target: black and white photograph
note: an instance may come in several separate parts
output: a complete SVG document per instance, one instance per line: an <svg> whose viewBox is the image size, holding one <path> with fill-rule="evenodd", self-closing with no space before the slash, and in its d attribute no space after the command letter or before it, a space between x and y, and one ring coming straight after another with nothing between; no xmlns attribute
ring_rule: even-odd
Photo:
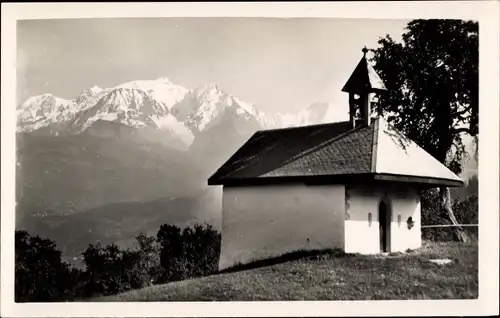
<svg viewBox="0 0 500 318"><path fill-rule="evenodd" d="M2 224L9 212L14 229L7 234L2 226L2 269L12 269L12 300L16 303L121 303L232 302L481 300L479 272L480 263L480 233L488 212L498 224L498 201L485 199L479 208L479 183L498 181L498 166L482 169L479 178L479 162L489 156L483 124L497 113L480 105L480 76L482 25L478 18L404 18L195 16L162 16L19 19L15 21L14 75L1 81L11 81L12 104L2 101L2 125L8 120L13 128L12 162L1 166L13 174L11 211L4 210L4 181L2 177ZM11 236L11 255L5 252L4 234ZM2 127L2 154L4 150L4 131ZM498 99L490 104L498 109Z"/></svg>

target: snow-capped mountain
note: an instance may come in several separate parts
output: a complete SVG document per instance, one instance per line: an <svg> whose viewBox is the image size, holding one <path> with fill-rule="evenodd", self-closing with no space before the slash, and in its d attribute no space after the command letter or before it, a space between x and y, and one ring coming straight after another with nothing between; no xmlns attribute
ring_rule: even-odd
<svg viewBox="0 0 500 318"><path fill-rule="evenodd" d="M114 88L126 88L137 89L142 91L146 93L153 99L163 106L164 108L169 109L177 103L184 98L184 97L190 90L182 86L176 85L171 82L167 77L161 77L155 80L139 80L127 82L119 85Z"/></svg>
<svg viewBox="0 0 500 318"><path fill-rule="evenodd" d="M84 104L88 104L92 102L98 95L104 91L103 89L97 86L93 86L81 93L76 99L76 103L81 104L86 103Z"/></svg>
<svg viewBox="0 0 500 318"><path fill-rule="evenodd" d="M73 122L78 116L82 112L91 107L102 97L109 91L94 86L82 92L77 98L70 100L64 99L48 94L39 95L29 98L17 108L17 132L28 132L38 130L45 128L51 128L53 133L56 134L67 129L69 123Z"/></svg>
<svg viewBox="0 0 500 318"><path fill-rule="evenodd" d="M93 86L81 93L75 100L76 104L78 104L80 109L82 110L87 109L95 105L100 98L101 98L109 92L109 89L103 89L99 87L95 86Z"/></svg>
<svg viewBox="0 0 500 318"><path fill-rule="evenodd" d="M21 105L17 109L17 114L18 131L23 131L27 132L37 130L48 126L52 124L63 123L73 120L78 110L78 105L72 100L68 100L56 97L51 94L43 94L29 98Z"/></svg>
<svg viewBox="0 0 500 318"><path fill-rule="evenodd" d="M335 114L334 108L329 103L316 103L297 113L275 114L267 114L257 109L254 105L229 94L216 84L209 84L194 89L190 89L174 84L165 76L154 80L143 80L131 81L109 88L91 87L72 100L66 100L47 94L29 98L18 109L18 131L27 132L49 127L51 132L79 134L99 121L116 123L139 129L146 128L171 135L187 147L191 145L198 134L218 125L225 126L224 122L231 121L238 122L239 127L248 123L249 129L241 128L246 134L257 129L286 127L322 123L333 120L329 114Z"/></svg>
<svg viewBox="0 0 500 318"><path fill-rule="evenodd" d="M69 129L74 132L80 132L94 122L100 119L121 122L134 126L148 126L152 123L159 122L161 127L165 128L165 122L168 124L172 123L173 129L179 125L170 118L161 118L168 114L171 107L185 96L189 89L172 84L167 78L163 77L156 80L141 80L124 83L112 88L103 89L96 86L87 89L74 99L68 100L56 97L50 94L46 94L29 98L18 108L18 131L26 132L40 129L56 123L60 126L64 126L63 130ZM152 104L154 108L153 114L144 114L151 110ZM135 119L142 116L145 122ZM144 109L138 114L133 114L140 109ZM80 117L84 117L88 122L84 122ZM104 106L110 102L113 106ZM153 115L148 120L147 115ZM143 101L147 105L140 105Z"/></svg>
<svg viewBox="0 0 500 318"><path fill-rule="evenodd" d="M105 95L92 107L81 113L72 125L72 128L79 132L84 130L98 120L117 122L138 128L143 127L149 127L156 124L149 118L154 115L159 116L165 116L169 112L167 108L142 90L129 88L115 88Z"/></svg>
<svg viewBox="0 0 500 318"><path fill-rule="evenodd" d="M184 122L187 127L196 134L218 124L223 117L222 114L230 113L234 116L247 121L257 120L258 113L254 106L248 103L242 101L224 91L217 84L210 84L201 87L189 92L184 99L172 107L171 112L179 121Z"/></svg>

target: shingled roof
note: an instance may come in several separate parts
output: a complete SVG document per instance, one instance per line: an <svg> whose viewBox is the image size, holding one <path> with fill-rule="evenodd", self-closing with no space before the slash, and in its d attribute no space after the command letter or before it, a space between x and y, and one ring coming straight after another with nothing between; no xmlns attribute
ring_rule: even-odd
<svg viewBox="0 0 500 318"><path fill-rule="evenodd" d="M390 126L381 118L376 118L370 126L360 126L353 129L349 122L343 122L281 129L258 131L219 169L208 180L208 185L243 185L297 181L313 183L325 182L329 183L344 182L357 178L376 180L399 181L448 186L461 186L463 183L461 179L420 147Z"/></svg>

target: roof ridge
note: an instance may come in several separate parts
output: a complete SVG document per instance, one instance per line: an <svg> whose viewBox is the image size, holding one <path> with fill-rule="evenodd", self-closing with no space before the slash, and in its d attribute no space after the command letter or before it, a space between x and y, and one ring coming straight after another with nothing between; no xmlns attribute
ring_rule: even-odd
<svg viewBox="0 0 500 318"><path fill-rule="evenodd" d="M262 129L257 131L257 133L262 132L280 131L293 130L297 130L306 128L317 127L334 125L339 124L346 124L350 122L348 121L341 121L337 122L323 123L318 124L308 125L297 126L289 127L276 128L270 129Z"/></svg>
<svg viewBox="0 0 500 318"><path fill-rule="evenodd" d="M434 168L438 167L442 172L446 171L447 176L441 178L451 180L461 180L461 178L450 169L443 163L442 163L422 147L414 140L410 138L404 133L398 129L387 120L381 116L378 129L377 147L382 146L382 148L387 147L386 142L395 143L395 147L400 151L404 152L408 156L416 156L417 152L421 154L422 158L428 161L427 163L433 162ZM372 172L379 174L385 174L390 173L385 170L390 170L394 171L394 167L388 168L387 160L381 159L376 165L376 170ZM405 175L401 172L390 172L393 174ZM381 155L379 159L384 157ZM381 150L378 148L377 152Z"/></svg>
<svg viewBox="0 0 500 318"><path fill-rule="evenodd" d="M286 161L281 165L266 173L267 174L271 172L281 168L288 164L293 162L322 148L340 139L353 132L371 126L366 126L362 125L364 126L359 126L355 128L351 129L340 134L327 141L323 142L322 143L295 156L291 158Z"/></svg>

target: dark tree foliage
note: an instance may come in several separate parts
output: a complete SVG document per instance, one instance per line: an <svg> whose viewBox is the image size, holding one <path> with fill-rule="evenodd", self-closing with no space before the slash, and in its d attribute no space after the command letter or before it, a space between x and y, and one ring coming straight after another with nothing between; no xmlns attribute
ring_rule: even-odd
<svg viewBox="0 0 500 318"><path fill-rule="evenodd" d="M458 189L454 194L453 207L458 223L463 224L478 224L478 189L477 176L473 176L468 181L466 187ZM440 192L436 189L422 191L421 203L422 217L422 225L451 224L446 209L440 203ZM423 228L422 233L423 239L438 241L457 241L459 238L453 228ZM477 239L478 231L478 227L468 227L462 229L468 233L469 237Z"/></svg>
<svg viewBox="0 0 500 318"><path fill-rule="evenodd" d="M388 90L387 94L382 94L374 108L379 114L386 115L389 122L433 156L456 173L461 173L463 159L467 155L462 139L464 133L473 137L477 144L479 108L478 90L478 22L455 20L412 20L407 26L401 43L396 42L388 35L378 41L379 47L373 51L376 70L380 75ZM453 204L449 188L441 188L440 193L440 202L446 210L449 218L454 224L458 223L453 211ZM467 236L461 228L456 228L457 235L461 241L468 241Z"/></svg>
<svg viewBox="0 0 500 318"><path fill-rule="evenodd" d="M28 233L24 231L15 231L15 300L18 302L32 302L63 301L71 299L74 287L80 272L75 269L70 269L69 265L61 261L61 252L57 250L55 242L48 239L44 239L37 236L32 236Z"/></svg>
<svg viewBox="0 0 500 318"><path fill-rule="evenodd" d="M154 284L159 283L163 275L163 269L160 262L160 246L154 236L148 236L142 233L135 238L139 246L133 250L128 250L124 252L124 263L126 264L127 272L127 278L129 281L132 289L140 288Z"/></svg>
<svg viewBox="0 0 500 318"><path fill-rule="evenodd" d="M157 240L161 246L160 259L161 265L165 271L165 277L161 279L165 281L171 279L178 280L183 278L183 266L182 262L184 254L181 228L174 226L166 224L162 225L157 233Z"/></svg>
<svg viewBox="0 0 500 318"><path fill-rule="evenodd" d="M83 254L84 260L86 267L86 272L87 280L85 286L85 295L108 295L123 292L132 288L126 278L126 269L123 252L119 248L117 245L113 244L103 247L99 242L95 245L90 244L86 251Z"/></svg>
<svg viewBox="0 0 500 318"><path fill-rule="evenodd" d="M155 238L141 234L136 237L138 245L137 249L121 250L114 244L103 247L99 243L95 246L91 244L83 254L86 267L86 281L84 294L88 296L105 295L109 295L118 293L133 289L142 288L158 282L162 274L162 270L159 259L160 250Z"/></svg>
<svg viewBox="0 0 500 318"><path fill-rule="evenodd" d="M15 283L16 301L20 302L81 300L104 295L111 295L160 283L207 275L217 271L220 251L220 234L208 225L199 225L182 229L169 225L162 225L156 237L140 234L136 237L137 247L133 249L122 250L115 244L103 246L99 243L90 246L82 253L85 266L85 272L72 268L61 260L61 252L57 250L54 241L30 235L26 232L20 231L16 232L16 279Z"/></svg>
<svg viewBox="0 0 500 318"><path fill-rule="evenodd" d="M186 228L183 230L184 246L186 263L188 264L187 272L194 277L208 275L218 270L218 264L220 249L220 235L217 231L213 230L211 226L206 226L196 225L192 228Z"/></svg>
<svg viewBox="0 0 500 318"><path fill-rule="evenodd" d="M171 281L206 275L217 271L220 252L220 245L221 239L220 234L209 225L196 225L192 228L186 228L183 230L175 226L167 225L162 225L157 234L157 238L158 242L161 246L160 260L164 271L164 276L163 280Z"/></svg>
<svg viewBox="0 0 500 318"><path fill-rule="evenodd" d="M469 21L453 20L415 20L408 23L406 31L402 36L402 43L396 42L388 35L378 41L379 47L373 51L374 68L380 75L388 90L387 94L380 96L380 101L376 108L379 113L388 114L388 119L394 126L436 158L457 173L461 172L461 164L465 151L460 134L465 133L475 137L478 133L478 23Z"/></svg>

